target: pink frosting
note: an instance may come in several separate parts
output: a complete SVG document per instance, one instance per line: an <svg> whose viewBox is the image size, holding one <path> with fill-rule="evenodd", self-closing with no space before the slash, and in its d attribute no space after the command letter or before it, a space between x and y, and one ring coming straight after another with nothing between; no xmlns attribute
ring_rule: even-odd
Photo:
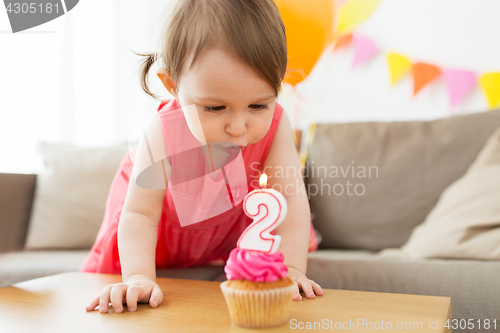
<svg viewBox="0 0 500 333"><path fill-rule="evenodd" d="M257 251L245 250L234 248L230 253L224 269L228 280L238 279L243 280L248 280L254 282L271 282L287 276L288 270L287 266L283 264L284 258L283 253L277 252L273 254L269 254Z"/></svg>

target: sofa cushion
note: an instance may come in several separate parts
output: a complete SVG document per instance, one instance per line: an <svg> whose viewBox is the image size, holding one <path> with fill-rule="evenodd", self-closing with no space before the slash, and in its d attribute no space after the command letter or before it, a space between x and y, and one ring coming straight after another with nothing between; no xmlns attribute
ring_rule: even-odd
<svg viewBox="0 0 500 333"><path fill-rule="evenodd" d="M325 288L366 291L451 297L452 313L452 318L497 319L500 312L500 287L498 283L498 277L500 273L500 262L465 260L431 259L419 260L408 260L403 257L385 252L379 253L371 253L367 251L337 250L319 250L308 255L308 267L307 276ZM476 326L475 332L481 332Z"/></svg>
<svg viewBox="0 0 500 333"><path fill-rule="evenodd" d="M78 271L90 250L36 250L34 251L26 250L4 253L0 254L0 287L4 287L24 281L51 275L72 271ZM182 269L178 268L172 269L157 269L157 277L199 280L211 280L224 273L224 266L213 265L213 266L194 267Z"/></svg>
<svg viewBox="0 0 500 333"><path fill-rule="evenodd" d="M24 281L70 271L78 271L89 251L87 250L81 250L77 251L19 251L0 254L0 288Z"/></svg>
<svg viewBox="0 0 500 333"><path fill-rule="evenodd" d="M103 219L106 200L111 183L121 161L128 151L128 143L109 147L89 148L78 147L67 145L43 143L41 147L45 168L44 172L37 177L34 201L25 248L30 250L37 249L91 249Z"/></svg>
<svg viewBox="0 0 500 333"><path fill-rule="evenodd" d="M495 131L465 175L448 187L443 193L437 204L427 217L424 223L415 228L408 241L401 249L411 258L437 258L500 259L500 128Z"/></svg>
<svg viewBox="0 0 500 333"><path fill-rule="evenodd" d="M26 236L30 214L35 186L36 178L36 174L16 174L0 173L0 209L0 252L20 250L23 248Z"/></svg>
<svg viewBox="0 0 500 333"><path fill-rule="evenodd" d="M306 187L309 192L311 209L315 216L315 228L321 233L323 238L320 248L334 248L380 250L385 248L402 246L408 239L413 229L422 222L436 204L443 190L463 175L489 137L500 124L500 110L457 116L439 120L383 123L318 124L310 150L306 173Z"/></svg>

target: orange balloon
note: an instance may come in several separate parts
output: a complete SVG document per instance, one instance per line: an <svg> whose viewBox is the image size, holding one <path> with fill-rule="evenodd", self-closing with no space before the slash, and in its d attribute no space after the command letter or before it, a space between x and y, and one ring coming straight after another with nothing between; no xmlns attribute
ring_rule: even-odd
<svg viewBox="0 0 500 333"><path fill-rule="evenodd" d="M274 0L280 12L285 25L287 37L288 67L291 70L300 70L299 74L297 71L287 72L284 82L294 85L307 77L327 46L334 41L334 16L335 0Z"/></svg>

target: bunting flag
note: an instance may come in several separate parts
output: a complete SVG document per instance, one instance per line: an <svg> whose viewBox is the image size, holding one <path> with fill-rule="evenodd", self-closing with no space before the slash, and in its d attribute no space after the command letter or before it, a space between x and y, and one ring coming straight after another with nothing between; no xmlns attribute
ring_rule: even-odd
<svg viewBox="0 0 500 333"><path fill-rule="evenodd" d="M369 39L365 37L357 35L352 36L352 42L354 49L354 58L353 62L352 67L355 67L362 63L366 62L376 54L378 50L373 42Z"/></svg>
<svg viewBox="0 0 500 333"><path fill-rule="evenodd" d="M500 103L500 73L487 73L480 77L479 82L485 93L490 106L492 108L496 106Z"/></svg>
<svg viewBox="0 0 500 333"><path fill-rule="evenodd" d="M404 56L394 53L388 53L387 58L389 65L391 80L391 85L393 85L399 81L410 69L412 65L409 59Z"/></svg>
<svg viewBox="0 0 500 333"><path fill-rule="evenodd" d="M340 13L338 30L339 34L344 34L350 32L355 27L361 23L369 17L375 10L378 6L381 0L349 0L344 3L340 9Z"/></svg>
<svg viewBox="0 0 500 333"><path fill-rule="evenodd" d="M430 82L439 77L441 73L440 69L436 66L430 64L418 62L413 65L412 70L414 87L413 94L414 96L426 85Z"/></svg>
<svg viewBox="0 0 500 333"><path fill-rule="evenodd" d="M413 95L415 96L421 89L441 76L446 83L451 107L454 108L470 94L477 85L478 81L486 96L490 108L500 106L500 72L495 72L485 73L480 77L476 72L447 68L443 68L432 64L420 62L413 62L408 58L403 55L392 52L386 54L389 67L391 81L391 85L396 84L407 72L411 72L413 81ZM354 49L353 68L373 57L380 50L373 41L366 37L358 34L348 33L338 36L334 51L348 46L352 44ZM351 2L348 2L344 5L346 6Z"/></svg>
<svg viewBox="0 0 500 333"><path fill-rule="evenodd" d="M349 34L342 35L337 38L336 41L334 48L334 51L341 48L346 47L351 44L353 35L349 33Z"/></svg>
<svg viewBox="0 0 500 333"><path fill-rule="evenodd" d="M461 70L445 69L442 74L447 86L449 94L450 102L452 108L456 107L477 85L477 76L475 72Z"/></svg>

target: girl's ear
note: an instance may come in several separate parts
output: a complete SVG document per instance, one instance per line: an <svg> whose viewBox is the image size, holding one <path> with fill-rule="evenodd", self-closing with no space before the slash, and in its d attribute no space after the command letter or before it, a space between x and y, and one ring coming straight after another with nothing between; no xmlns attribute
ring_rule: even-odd
<svg viewBox="0 0 500 333"><path fill-rule="evenodd" d="M157 71L157 75L162 82L165 87L169 92L172 96L174 96L178 101L177 93L177 89L175 83L172 79L172 76L168 70L164 68L159 68Z"/></svg>

